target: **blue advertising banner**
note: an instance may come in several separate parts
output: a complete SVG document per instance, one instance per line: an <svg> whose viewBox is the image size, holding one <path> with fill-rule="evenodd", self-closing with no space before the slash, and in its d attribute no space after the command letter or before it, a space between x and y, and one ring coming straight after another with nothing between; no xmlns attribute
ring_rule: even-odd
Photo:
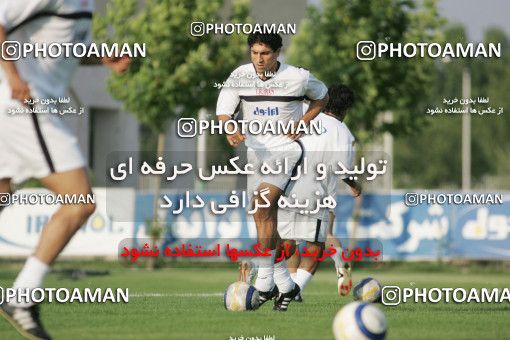
<svg viewBox="0 0 510 340"><path fill-rule="evenodd" d="M439 258L450 258L510 260L510 194L506 193L497 194L503 199L501 203L480 205L468 204L409 204L404 193L395 193L390 195L376 194L364 194L362 203L359 222L356 227L353 219L354 199L348 195L338 195L336 199L338 203L334 210L336 217L334 227L334 235L340 238L375 239L381 242L383 247L383 256L385 260L435 260ZM246 208L230 208L218 215L213 213L208 207L211 202L221 203L227 202L230 195L214 193L199 193L204 202L204 207L197 209L185 208L177 214L172 213L173 209L160 209L158 213L160 221L165 221L166 226L164 236L167 244L177 241L182 242L195 239L207 239L213 244L220 243L224 240L239 240L239 246L249 247L256 236L256 229L251 217L247 217ZM152 195L137 193L135 205L135 237L143 238L148 236L147 221L151 221L153 208ZM185 199L184 194L166 193L167 199L175 203ZM465 195L463 193L448 193L453 194Z"/></svg>

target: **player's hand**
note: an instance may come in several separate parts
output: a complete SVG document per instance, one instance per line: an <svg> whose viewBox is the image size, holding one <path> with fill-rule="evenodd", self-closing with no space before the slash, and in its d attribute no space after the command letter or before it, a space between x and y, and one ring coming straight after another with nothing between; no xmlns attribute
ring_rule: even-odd
<svg viewBox="0 0 510 340"><path fill-rule="evenodd" d="M32 98L30 89L28 83L23 80L19 77L11 77L13 78L9 78L9 83L12 93L11 95L12 99L18 100L19 101L23 103L25 100L29 100Z"/></svg>
<svg viewBox="0 0 510 340"><path fill-rule="evenodd" d="M308 126L308 124L305 120L301 120L297 122L295 122L293 123L294 127L286 136L292 140L296 140L302 137L303 136L303 132L296 133L300 121L304 121L307 126Z"/></svg>
<svg viewBox="0 0 510 340"><path fill-rule="evenodd" d="M240 145L240 144L247 138L238 131L236 131L236 133L231 135L227 135L227 140L231 146L236 147Z"/></svg>
<svg viewBox="0 0 510 340"><path fill-rule="evenodd" d="M121 74L126 71L129 66L131 62L131 58L130 58L126 56L122 57L105 57L101 59L102 63L107 67L113 70L116 74Z"/></svg>
<svg viewBox="0 0 510 340"><path fill-rule="evenodd" d="M360 185L356 185L355 187L351 187L352 192L353 196L354 197L356 198L360 196L362 191Z"/></svg>

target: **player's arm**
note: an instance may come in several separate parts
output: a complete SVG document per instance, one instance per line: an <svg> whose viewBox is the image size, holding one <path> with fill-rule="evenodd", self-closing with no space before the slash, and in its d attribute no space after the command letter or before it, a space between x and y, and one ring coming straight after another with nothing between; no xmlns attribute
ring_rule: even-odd
<svg viewBox="0 0 510 340"><path fill-rule="evenodd" d="M333 167L330 165L328 168L327 187L326 185L327 190L327 192L326 190L327 195L332 197L336 200L337 193L338 189L338 183L337 179L333 174ZM335 217L336 217L333 209L328 209L328 221L329 219L328 228L328 237L333 235L333 228Z"/></svg>
<svg viewBox="0 0 510 340"><path fill-rule="evenodd" d="M339 240L335 237L333 233L333 229L335 221L336 216L333 209L328 209L328 220L329 220L328 224L326 244L330 247L341 248L341 244ZM328 195L336 197L337 187L337 182L336 177L332 176L328 182Z"/></svg>
<svg viewBox="0 0 510 340"><path fill-rule="evenodd" d="M14 61L9 60L5 60L2 58L0 58L0 63L3 70L6 75L12 93L11 97L22 102L26 99L30 99L31 97L30 89L28 83L23 80L20 76L18 72ZM2 44L6 41L6 31L5 26L0 24L0 46L7 47ZM2 54L6 53L5 49Z"/></svg>
<svg viewBox="0 0 510 340"><path fill-rule="evenodd" d="M5 47L3 44L7 39L7 34L8 30L22 23L22 22L36 13L46 10L54 1L50 0L27 0L23 1L0 1L0 46ZM31 99L30 89L28 83L20 77L14 61L5 60L0 56L0 64L7 78L7 80L11 89L11 97L22 102L26 99Z"/></svg>

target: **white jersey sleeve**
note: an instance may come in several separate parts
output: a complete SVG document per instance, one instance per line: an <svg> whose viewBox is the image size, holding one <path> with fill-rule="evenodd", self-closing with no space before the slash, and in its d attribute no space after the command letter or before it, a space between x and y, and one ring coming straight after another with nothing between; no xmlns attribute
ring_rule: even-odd
<svg viewBox="0 0 510 340"><path fill-rule="evenodd" d="M239 93L236 88L230 87L223 87L220 92L217 102L216 113L217 116L224 115L228 115L232 117L236 112L240 104L240 100Z"/></svg>
<svg viewBox="0 0 510 340"><path fill-rule="evenodd" d="M16 1L0 1L0 25L4 26L8 30L13 27L19 24L31 16L41 11L46 10L50 10L52 6L53 0L18 0Z"/></svg>
<svg viewBox="0 0 510 340"><path fill-rule="evenodd" d="M309 73L308 82L307 82L305 95L312 100L316 100L321 99L325 97L328 91L328 90L324 83L316 78L313 74Z"/></svg>
<svg viewBox="0 0 510 340"><path fill-rule="evenodd" d="M216 116L224 115L228 115L232 117L240 108L241 99L240 95L239 87L233 86L231 85L236 83L235 82L239 75L244 73L247 65L242 65L234 70L229 76L229 77L222 88L218 97L216 111Z"/></svg>
<svg viewBox="0 0 510 340"><path fill-rule="evenodd" d="M336 176L330 176L328 177L327 188L327 194L328 196L332 196L334 197L336 195L338 187L338 183L337 178Z"/></svg>

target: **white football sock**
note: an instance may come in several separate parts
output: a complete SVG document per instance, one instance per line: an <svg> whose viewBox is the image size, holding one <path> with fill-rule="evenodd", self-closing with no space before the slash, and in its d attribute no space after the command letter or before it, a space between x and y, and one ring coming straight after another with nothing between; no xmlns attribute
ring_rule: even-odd
<svg viewBox="0 0 510 340"><path fill-rule="evenodd" d="M285 259L275 264L274 269L274 280L278 288L279 292L284 293L290 292L294 287L295 283L290 274L287 268Z"/></svg>
<svg viewBox="0 0 510 340"><path fill-rule="evenodd" d="M340 247L335 247L336 252L335 253L332 257L334 261L336 269L337 268L344 268L345 264L341 256L343 249Z"/></svg>
<svg viewBox="0 0 510 340"><path fill-rule="evenodd" d="M27 260L22 270L21 270L13 284L13 289L27 288L31 289L41 287L44 279L47 274L50 270L50 266L43 262L34 256L30 256ZM11 300L10 304L15 306L22 307L28 307L34 304L27 301L16 301L14 302Z"/></svg>
<svg viewBox="0 0 510 340"><path fill-rule="evenodd" d="M274 281L273 277L274 273L274 258L275 260L276 249L271 251L271 257L260 257L258 263L258 269L257 278L254 287L259 291L267 292L271 290L274 286Z"/></svg>
<svg viewBox="0 0 510 340"><path fill-rule="evenodd" d="M302 269L298 269L295 281L299 286L301 290L302 293L303 291L310 281L312 279L313 275L307 271Z"/></svg>

